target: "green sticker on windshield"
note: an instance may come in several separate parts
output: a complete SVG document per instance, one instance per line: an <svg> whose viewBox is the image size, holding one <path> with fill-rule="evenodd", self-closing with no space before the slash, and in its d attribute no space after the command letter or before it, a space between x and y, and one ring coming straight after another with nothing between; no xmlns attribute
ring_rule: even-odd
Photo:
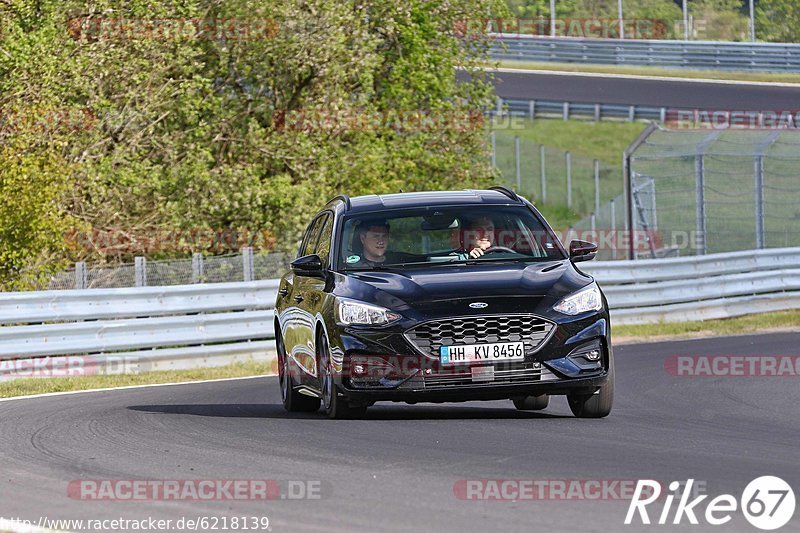
<svg viewBox="0 0 800 533"><path fill-rule="evenodd" d="M356 255L352 255L348 257L347 256L346 262L349 264L356 263L360 260L360 256Z"/></svg>

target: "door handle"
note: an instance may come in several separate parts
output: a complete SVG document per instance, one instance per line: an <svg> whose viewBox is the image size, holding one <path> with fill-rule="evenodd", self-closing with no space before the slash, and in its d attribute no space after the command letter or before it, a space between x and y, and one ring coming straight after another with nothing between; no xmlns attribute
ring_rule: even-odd
<svg viewBox="0 0 800 533"><path fill-rule="evenodd" d="M294 297L295 302L299 303L303 301L304 299L303 295L298 295Z"/></svg>
<svg viewBox="0 0 800 533"><path fill-rule="evenodd" d="M284 288L281 288L278 292L279 295L283 297L287 296L289 292L288 289Z"/></svg>

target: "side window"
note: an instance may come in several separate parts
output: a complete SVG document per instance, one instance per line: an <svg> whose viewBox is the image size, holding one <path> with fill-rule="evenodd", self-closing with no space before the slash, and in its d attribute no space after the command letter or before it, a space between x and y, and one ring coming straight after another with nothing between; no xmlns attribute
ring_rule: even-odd
<svg viewBox="0 0 800 533"><path fill-rule="evenodd" d="M310 226L306 233L306 236L300 250L298 258L307 255L314 253L314 252L323 221L323 217L317 217Z"/></svg>
<svg viewBox="0 0 800 533"><path fill-rule="evenodd" d="M315 253L320 257L323 266L328 265L328 261L330 252L330 248L332 235L333 217L329 215L325 217L325 221L321 231Z"/></svg>

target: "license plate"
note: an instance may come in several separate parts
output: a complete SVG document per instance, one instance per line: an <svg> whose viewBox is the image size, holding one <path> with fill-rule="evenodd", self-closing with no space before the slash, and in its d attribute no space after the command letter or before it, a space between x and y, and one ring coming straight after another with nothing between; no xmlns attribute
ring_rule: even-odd
<svg viewBox="0 0 800 533"><path fill-rule="evenodd" d="M440 346L440 360L442 364L459 364L477 362L493 362L520 361L524 360L524 342L513 342L509 343L494 343L466 345Z"/></svg>

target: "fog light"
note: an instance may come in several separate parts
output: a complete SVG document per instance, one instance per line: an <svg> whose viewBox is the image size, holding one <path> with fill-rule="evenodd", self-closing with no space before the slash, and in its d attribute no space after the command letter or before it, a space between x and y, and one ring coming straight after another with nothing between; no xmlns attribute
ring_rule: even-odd
<svg viewBox="0 0 800 533"><path fill-rule="evenodd" d="M601 354L600 350L597 349L593 349L585 353L586 358L591 361L597 361L601 358Z"/></svg>

